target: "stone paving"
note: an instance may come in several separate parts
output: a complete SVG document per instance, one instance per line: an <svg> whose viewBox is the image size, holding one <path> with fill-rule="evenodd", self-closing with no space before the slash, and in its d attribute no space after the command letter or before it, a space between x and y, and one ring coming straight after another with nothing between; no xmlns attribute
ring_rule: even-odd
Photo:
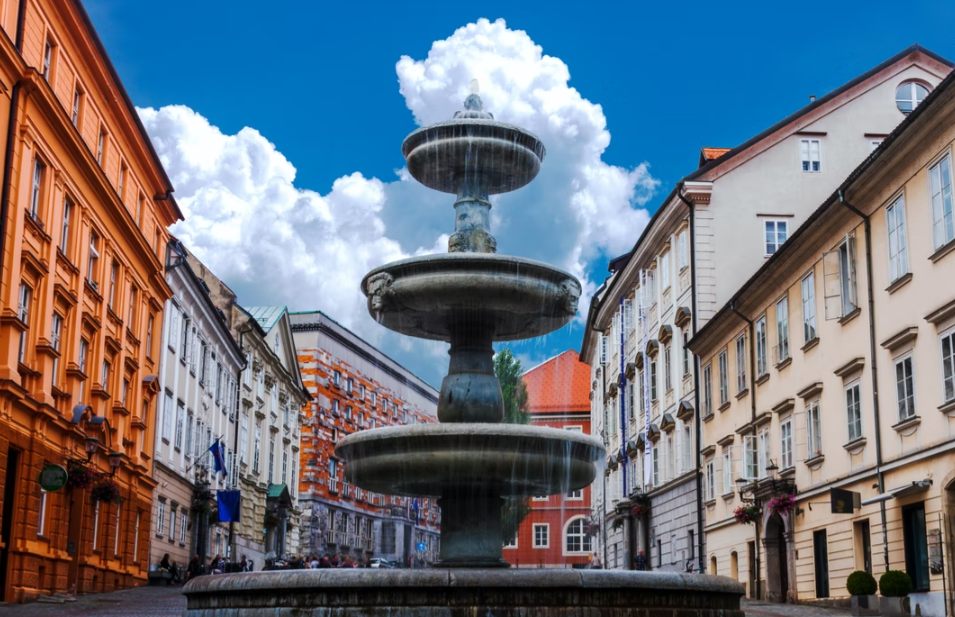
<svg viewBox="0 0 955 617"><path fill-rule="evenodd" d="M179 586L164 587L142 587L109 593L80 596L77 601L62 604L34 603L19 605L8 605L0 603L0 617L180 617L185 607L185 599ZM789 605L743 600L743 608L747 616L758 617L842 617L850 615L850 611L801 605Z"/></svg>

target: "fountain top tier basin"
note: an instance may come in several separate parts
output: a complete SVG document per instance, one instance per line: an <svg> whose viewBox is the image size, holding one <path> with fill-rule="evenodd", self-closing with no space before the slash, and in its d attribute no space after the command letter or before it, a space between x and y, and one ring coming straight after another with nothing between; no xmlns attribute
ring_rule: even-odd
<svg viewBox="0 0 955 617"><path fill-rule="evenodd" d="M357 432L341 440L336 448L336 454L347 461L347 475L350 481L364 489L385 494L438 497L456 490L501 496L532 496L562 493L582 489L593 481L596 475L595 462L603 458L604 448L597 438L581 433L545 427L501 424L472 424L458 423L391 427Z"/></svg>
<svg viewBox="0 0 955 617"><path fill-rule="evenodd" d="M497 254L462 252L417 257L391 263L372 270L362 281L361 288L367 299L368 311L385 327L400 333L421 338L448 341L463 329L480 328L489 332L493 341L520 340L542 335L560 328L574 316L581 291L580 284L572 275L542 262Z"/></svg>
<svg viewBox="0 0 955 617"><path fill-rule="evenodd" d="M453 120L423 127L413 132L405 139L402 148L410 174L425 186L446 193L458 194L464 185L485 196L513 191L526 185L536 177L546 152L541 140L527 130L491 119L464 115Z"/></svg>

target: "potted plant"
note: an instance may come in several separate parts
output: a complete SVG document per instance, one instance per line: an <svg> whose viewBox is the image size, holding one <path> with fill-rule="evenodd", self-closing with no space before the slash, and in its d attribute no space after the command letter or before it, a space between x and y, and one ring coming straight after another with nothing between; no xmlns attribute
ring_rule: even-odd
<svg viewBox="0 0 955 617"><path fill-rule="evenodd" d="M761 508L756 505L747 505L743 506L738 506L734 511L734 516L738 524L751 524L758 520L762 513Z"/></svg>
<svg viewBox="0 0 955 617"><path fill-rule="evenodd" d="M93 487L90 494L90 498L94 502L118 503L122 501L119 488L109 477L103 477Z"/></svg>
<svg viewBox="0 0 955 617"><path fill-rule="evenodd" d="M780 520L783 517L789 512L795 509L796 504L794 495L789 494L780 494L774 496L767 504L771 514Z"/></svg>
<svg viewBox="0 0 955 617"><path fill-rule="evenodd" d="M66 487L71 488L84 489L94 485L99 478L99 473L82 461L70 460L67 463L68 478Z"/></svg>
<svg viewBox="0 0 955 617"><path fill-rule="evenodd" d="M641 493L633 497L634 504L631 509L631 514L635 517L641 518L647 515L650 511L651 501L649 497L646 493Z"/></svg>
<svg viewBox="0 0 955 617"><path fill-rule="evenodd" d="M879 590L882 597L880 601L881 614L887 617L900 617L910 614L908 596L912 589L911 579L906 572L897 570L889 570L882 575L879 581Z"/></svg>
<svg viewBox="0 0 955 617"><path fill-rule="evenodd" d="M851 596L851 608L853 616L867 616L880 615L880 610L878 596L876 595L877 585L875 578L868 572L859 570L851 573L847 579L846 586L848 592Z"/></svg>

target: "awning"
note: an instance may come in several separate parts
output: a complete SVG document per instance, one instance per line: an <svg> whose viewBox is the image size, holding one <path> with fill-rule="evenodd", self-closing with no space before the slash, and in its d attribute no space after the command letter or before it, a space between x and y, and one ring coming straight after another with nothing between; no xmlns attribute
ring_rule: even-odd
<svg viewBox="0 0 955 617"><path fill-rule="evenodd" d="M893 489L887 492L861 502L862 506L878 503L894 498L902 498L912 494L926 490L931 486L933 481L929 479L918 481L914 481L909 484Z"/></svg>

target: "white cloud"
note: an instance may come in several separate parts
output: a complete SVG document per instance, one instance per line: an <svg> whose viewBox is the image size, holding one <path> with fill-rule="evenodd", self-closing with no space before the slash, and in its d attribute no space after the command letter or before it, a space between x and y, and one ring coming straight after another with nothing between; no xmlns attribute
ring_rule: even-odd
<svg viewBox="0 0 955 617"><path fill-rule="evenodd" d="M423 188L401 169L393 182L364 177L359 171L337 179L325 195L295 185L295 167L264 137L252 127L227 136L198 113L182 105L139 111L173 182L186 220L172 230L197 256L236 290L244 304L286 304L295 311L319 308L378 345L433 383L446 366L445 346L400 341L386 333L368 316L359 287L360 279L375 266L415 254L445 250L453 197ZM569 86L570 70L560 59L544 55L525 32L508 29L504 21L482 20L459 29L448 39L435 42L425 60L402 57L396 66L401 92L419 124L448 120L461 107L472 78L478 78L485 107L500 120L522 126L539 135L548 151L539 177L524 189L494 198L493 223L499 251L549 261L574 273L584 283L583 309L595 287L588 274L591 263L602 254L615 255L628 250L648 222L648 212L641 208L657 185L644 163L630 169L608 165L600 158L611 140L603 110Z"/></svg>

